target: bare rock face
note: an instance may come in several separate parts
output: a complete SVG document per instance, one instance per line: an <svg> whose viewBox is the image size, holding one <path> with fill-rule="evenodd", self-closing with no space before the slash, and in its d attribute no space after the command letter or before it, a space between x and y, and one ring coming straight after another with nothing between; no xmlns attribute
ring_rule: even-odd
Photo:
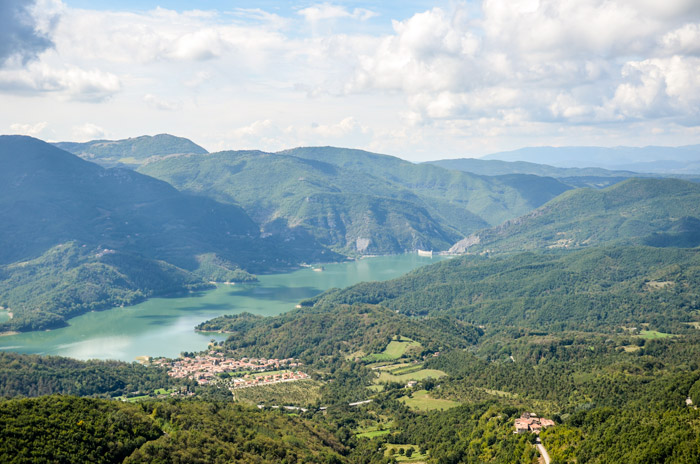
<svg viewBox="0 0 700 464"><path fill-rule="evenodd" d="M450 253L462 253L466 252L468 248L481 242L480 235L473 234L455 243L449 250Z"/></svg>
<svg viewBox="0 0 700 464"><path fill-rule="evenodd" d="M370 239L366 238L358 237L356 241L356 248L358 252L364 252L368 247L370 243Z"/></svg>

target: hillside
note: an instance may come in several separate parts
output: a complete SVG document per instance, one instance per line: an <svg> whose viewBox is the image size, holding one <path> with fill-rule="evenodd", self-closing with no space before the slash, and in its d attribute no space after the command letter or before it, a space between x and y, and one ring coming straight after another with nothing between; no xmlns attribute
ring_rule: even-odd
<svg viewBox="0 0 700 464"><path fill-rule="evenodd" d="M497 252L552 248L578 248L614 242L662 246L694 247L700 245L700 185L677 179L637 179L633 178L603 190L581 189L567 192L525 216L507 222L497 227L481 231L466 238L451 248L456 252L480 252L486 250Z"/></svg>
<svg viewBox="0 0 700 464"><path fill-rule="evenodd" d="M391 156L372 153L360 150L330 147L306 147L282 151L281 154L325 162L358 172L365 172L389 181L408 189L441 214L463 233L468 233L468 229L476 224L461 224L449 216L451 211L463 209L477 216L490 225L496 225L530 211L572 187L553 179L515 175L498 178L479 176L464 172L444 169L430 164L416 164Z"/></svg>
<svg viewBox="0 0 700 464"><path fill-rule="evenodd" d="M114 304L130 303L150 295L190 289L204 284L202 280L248 278L240 269L254 272L288 266L313 256L312 250L295 248L294 243L281 245L272 238L263 239L256 224L239 207L181 193L167 183L125 169L106 169L36 139L19 136L1 136L0 143L0 241L4 245L0 250L0 299L13 310L15 319L0 326L5 329L22 330L51 327L62 324L65 316ZM35 315L43 322L34 326Z"/></svg>
<svg viewBox="0 0 700 464"><path fill-rule="evenodd" d="M547 177L553 177L573 187L580 188L586 187L597 188L604 188L615 184L630 177L650 177L654 175L637 173L630 171L618 171L599 168L565 168L522 161L505 161L494 159L460 158L431 161L427 163L449 169L457 170L485 176L499 176L513 174L526 174Z"/></svg>
<svg viewBox="0 0 700 464"><path fill-rule="evenodd" d="M221 202L240 205L262 227L263 232L287 240L307 241L329 247L342 253L397 253L417 249L446 249L460 234L435 216L418 197L409 190L366 173L353 172L328 163L260 152L221 152L207 155L171 158L148 164L140 168L140 172L165 180L184 192L210 197ZM465 213L463 215L482 227L484 222Z"/></svg>
<svg viewBox="0 0 700 464"><path fill-rule="evenodd" d="M160 134L153 136L143 136L119 140L95 140L83 143L69 142L60 142L52 144L59 148L79 156L84 159L95 162L106 167L122 166L127 167L136 167L150 160L173 155L192 153L198 154L207 153L205 149L186 138L178 137L167 134Z"/></svg>
<svg viewBox="0 0 700 464"><path fill-rule="evenodd" d="M672 248L622 247L593 248L571 252L526 253L496 257L464 256L421 268L395 280L385 282L363 283L341 290L330 290L307 303L320 308L341 304L378 304L407 315L419 316L450 315L469 323L485 325L493 331L508 327L558 331L567 330L613 330L622 326L635 327L650 323L664 330L678 330L690 322L697 321L698 299L697 290L700 286L700 251Z"/></svg>
<svg viewBox="0 0 700 464"><path fill-rule="evenodd" d="M226 349L238 354L248 356L282 358L292 357L301 359L308 364L317 364L326 358L338 355L360 357L383 350L397 333L421 344L423 351L431 353L442 350L463 348L477 343L481 331L473 326L450 318L414 319L379 306L365 305L337 305L332 307L300 308L278 316L270 317L254 316L246 313L228 316L222 316L199 325L196 330L224 332L231 334L225 345Z"/></svg>
<svg viewBox="0 0 700 464"><path fill-rule="evenodd" d="M310 463L347 462L339 453L345 449L333 435L321 429L315 429L305 420L225 403L181 402L176 403L160 402L139 406L114 401L55 395L38 398L3 400L0 404L0 461L11 463L63 462L119 463L162 462L218 463L223 462L252 463Z"/></svg>

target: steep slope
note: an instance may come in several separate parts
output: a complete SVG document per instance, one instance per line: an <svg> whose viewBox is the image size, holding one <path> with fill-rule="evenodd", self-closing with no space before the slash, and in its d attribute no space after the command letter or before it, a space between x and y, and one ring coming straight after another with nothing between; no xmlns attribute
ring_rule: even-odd
<svg viewBox="0 0 700 464"><path fill-rule="evenodd" d="M203 285L202 279L225 278L247 275L238 268L255 271L290 265L308 257L297 256L293 243L283 246L272 239L262 240L258 227L239 207L181 193L167 183L125 169L105 169L36 139L19 136L1 136L0 141L0 236L0 300L13 310L15 318L1 326L6 329L25 330L62 325L67 317L92 309L131 302L155 294L185 290Z"/></svg>
<svg viewBox="0 0 700 464"><path fill-rule="evenodd" d="M486 250L493 252L515 251L550 248L576 248L614 242L666 246L696 247L700 244L700 185L677 179L639 179L633 178L603 190L581 189L567 192L525 216L509 221L498 227L481 231L470 236L459 242L451 250L455 252L480 252Z"/></svg>
<svg viewBox="0 0 700 464"><path fill-rule="evenodd" d="M265 233L280 236L285 240L314 241L344 253L393 253L417 249L446 249L453 238L460 236L456 231L435 219L418 197L409 190L366 173L351 171L331 164L289 156L259 152L243 151L171 158L151 163L140 168L140 172L165 180L181 190L243 207L257 223L261 224Z"/></svg>
<svg viewBox="0 0 700 464"><path fill-rule="evenodd" d="M86 159L107 167L121 166L130 167L136 167L148 160L173 155L190 153L201 154L207 152L204 148L185 138L173 136L168 134L160 134L153 136L143 136L120 140L95 140L83 143L67 142L60 142L53 144L57 147Z"/></svg>
<svg viewBox="0 0 700 464"><path fill-rule="evenodd" d="M480 176L458 171L453 171L428 164L414 164L395 157L358 150L329 147L308 147L288 150L279 153L298 157L317 160L336 165L353 171L371 173L376 176L402 186L410 190L462 232L466 233L478 226L475 222L450 217L450 211L460 210L469 212L477 216L490 225L497 225L504 221L524 214L541 205L543 201L553 198L572 187L553 179L543 179L538 187L542 195L530 195L533 178L529 181L518 176L495 178Z"/></svg>

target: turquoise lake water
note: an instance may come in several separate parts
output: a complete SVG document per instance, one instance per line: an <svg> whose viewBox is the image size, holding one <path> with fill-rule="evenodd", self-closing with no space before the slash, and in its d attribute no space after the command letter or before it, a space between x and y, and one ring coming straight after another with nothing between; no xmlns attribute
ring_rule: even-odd
<svg viewBox="0 0 700 464"><path fill-rule="evenodd" d="M428 258L410 254L360 259L356 261L324 265L325 270L320 273L307 268L288 273L259 276L260 282L255 284L220 285L215 289L176 298L153 298L133 306L88 313L70 320L68 327L49 331L25 333L0 337L0 350L73 357L79 359L113 359L132 361L139 355L176 357L183 351L199 351L205 349L210 339L223 340L227 335L195 333L194 327L202 322L224 314L247 312L268 316L276 315L293 309L298 302L334 287L345 287L359 282L388 280L402 275L418 267L439 261L440 257Z"/></svg>

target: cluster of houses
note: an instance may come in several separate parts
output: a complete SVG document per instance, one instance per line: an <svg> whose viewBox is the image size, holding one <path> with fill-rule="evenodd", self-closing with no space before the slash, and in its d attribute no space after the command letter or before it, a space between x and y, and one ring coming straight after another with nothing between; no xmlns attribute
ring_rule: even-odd
<svg viewBox="0 0 700 464"><path fill-rule="evenodd" d="M519 434L530 433L539 434L541 430L555 425L554 420L538 417L535 413L525 413L521 414L521 417L515 420L515 433Z"/></svg>
<svg viewBox="0 0 700 464"><path fill-rule="evenodd" d="M291 370L286 372L277 373L266 375L259 374L257 375L252 375L248 374L241 378L237 378L230 380L227 382L230 389L244 388L275 383L295 381L309 378L308 374L300 371L292 372Z"/></svg>
<svg viewBox="0 0 700 464"><path fill-rule="evenodd" d="M218 374L239 371L265 371L296 368L301 364L292 358L283 359L245 358L238 359L209 355L179 358L172 360L162 358L154 360L153 364L159 365L168 368L168 375L175 378L190 378L195 380L200 384L207 384Z"/></svg>

